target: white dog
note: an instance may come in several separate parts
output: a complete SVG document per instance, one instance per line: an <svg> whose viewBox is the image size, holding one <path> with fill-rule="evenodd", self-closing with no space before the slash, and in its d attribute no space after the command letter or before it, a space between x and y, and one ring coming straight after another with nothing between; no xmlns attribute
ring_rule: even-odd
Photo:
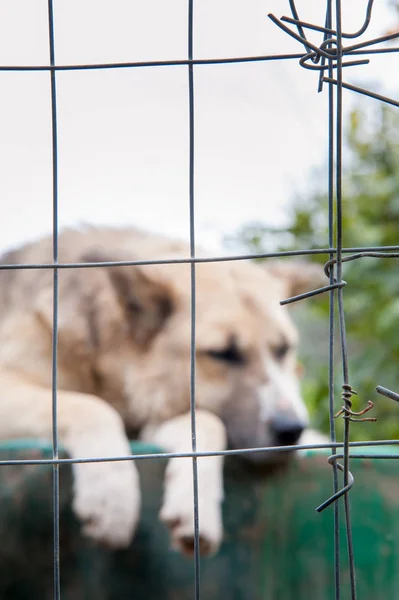
<svg viewBox="0 0 399 600"><path fill-rule="evenodd" d="M192 451L190 404L190 266L186 264L165 264L161 265L59 269L58 370L58 421L60 441L72 457L106 457L130 454L128 437L133 434L173 452ZM308 289L316 271L284 265L275 268L241 261L196 264L196 423L198 451L220 451L226 449L296 444L308 425L308 415L299 391L296 361L297 332L286 309L278 304L281 298ZM52 378L53 273L51 269L0 270L0 439L26 437L51 439L52 425L51 382ZM133 461L74 465L74 511L83 523L84 534L117 547L129 545L139 516L140 494L137 470ZM84 262L165 259L188 256L186 246L131 229L121 230L92 228L85 231L65 231L59 238L60 262ZM176 458L168 462L161 518L169 525L174 546L187 553L192 553L194 532L193 513L192 459ZM215 552L222 538L221 504L223 496L222 470L223 460L221 456L198 459L199 485L199 530L202 553ZM52 247L50 237L6 254L2 263L51 263ZM278 454L251 454L252 460L276 460Z"/></svg>

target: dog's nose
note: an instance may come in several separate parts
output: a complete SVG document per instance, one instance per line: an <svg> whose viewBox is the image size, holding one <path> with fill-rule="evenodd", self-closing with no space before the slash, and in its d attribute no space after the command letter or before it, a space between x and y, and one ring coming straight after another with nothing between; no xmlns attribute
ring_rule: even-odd
<svg viewBox="0 0 399 600"><path fill-rule="evenodd" d="M283 414L280 414L273 419L271 426L275 439L277 445L287 446L296 444L305 428L305 424L301 421L291 416Z"/></svg>

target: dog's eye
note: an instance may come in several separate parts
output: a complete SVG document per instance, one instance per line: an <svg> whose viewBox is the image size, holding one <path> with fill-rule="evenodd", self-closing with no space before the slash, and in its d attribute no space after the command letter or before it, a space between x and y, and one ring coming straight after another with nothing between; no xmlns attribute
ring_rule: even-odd
<svg viewBox="0 0 399 600"><path fill-rule="evenodd" d="M286 356L290 350L291 348L289 344L285 342L284 342L279 345L273 348L272 352L274 356L277 360L283 360Z"/></svg>
<svg viewBox="0 0 399 600"><path fill-rule="evenodd" d="M129 314L133 315L137 315L141 313L143 309L141 305L137 302L134 300L128 300L126 304L126 308Z"/></svg>
<svg viewBox="0 0 399 600"><path fill-rule="evenodd" d="M238 365L243 365L245 362L245 358L242 352L239 350L235 344L230 344L229 346L223 349L212 349L207 351L207 355L212 358L221 361L231 364Z"/></svg>

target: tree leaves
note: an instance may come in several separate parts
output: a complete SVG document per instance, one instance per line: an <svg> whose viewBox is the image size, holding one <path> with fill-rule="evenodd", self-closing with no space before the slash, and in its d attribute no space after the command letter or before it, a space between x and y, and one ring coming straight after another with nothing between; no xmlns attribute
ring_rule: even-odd
<svg viewBox="0 0 399 600"><path fill-rule="evenodd" d="M377 423L363 423L352 427L352 439L380 439L399 436L399 406L375 393L377 383L399 392L399 259L363 258L343 265L343 278L349 283L344 290L344 298L350 362L350 382L360 395L354 401L354 410L361 407L370 399L376 403L372 416L379 416ZM399 112L381 104L371 119L359 108L349 115L345 136L347 158L344 163L342 187L343 191L343 225L344 245L348 247L399 245ZM328 247L328 212L327 173L325 168L316 173L307 195L293 201L289 224L286 232L270 229L254 224L240 232L239 239L249 251L270 251ZM302 333L302 357L306 371L304 390L315 424L328 432L328 310L328 296L305 300L297 312ZM335 397L337 409L343 404L340 398L340 356L336 357L337 371ZM309 259L324 263L328 258L317 256ZM324 344L325 352L320 354L320 339ZM318 344L312 342L317 336Z"/></svg>

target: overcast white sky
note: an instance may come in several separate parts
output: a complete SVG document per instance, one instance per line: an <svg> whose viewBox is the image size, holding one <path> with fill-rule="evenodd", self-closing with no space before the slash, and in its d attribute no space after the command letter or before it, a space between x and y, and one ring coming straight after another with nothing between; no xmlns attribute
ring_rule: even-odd
<svg viewBox="0 0 399 600"><path fill-rule="evenodd" d="M59 146L59 214L61 227L80 223L133 224L180 237L188 236L188 79L186 66L99 71L64 72L57 74ZM214 244L247 222L283 223L287 203L296 189L306 187L311 167L323 163L326 150L326 93L317 94L317 74L301 68L297 61L195 67L196 153L196 207L197 241ZM51 231L52 211L49 73L0 72L1 87L0 102L0 250ZM56 61L61 64L183 59L187 56L187 0L55 0ZM282 32L267 18L267 13L289 14L288 0L195 0L195 58L301 52L302 47ZM0 0L0 63L4 65L48 64L47 0ZM373 57L370 65L346 70L345 80L396 93L391 73L398 72L396 55ZM394 26L394 17L383 0L376 0L371 28L364 37L373 37ZM348 30L358 29L363 22L366 0L344 0L344 28ZM325 1L297 0L300 17L322 25L324 19ZM353 93L345 92L345 106L358 99ZM311 39L320 44L320 35L314 32Z"/></svg>

